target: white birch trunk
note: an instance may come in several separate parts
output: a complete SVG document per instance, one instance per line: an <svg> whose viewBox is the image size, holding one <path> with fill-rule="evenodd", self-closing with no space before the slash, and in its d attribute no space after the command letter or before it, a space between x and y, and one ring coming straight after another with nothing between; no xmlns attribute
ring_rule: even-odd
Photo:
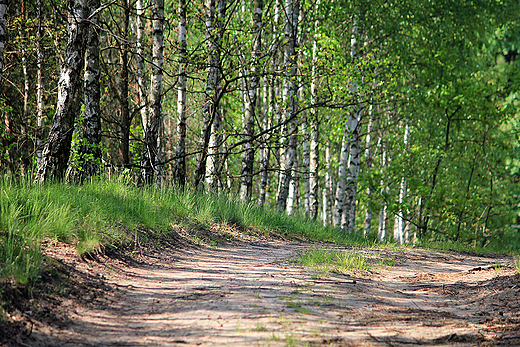
<svg viewBox="0 0 520 347"><path fill-rule="evenodd" d="M309 170L309 217L312 219L317 219L319 207L319 147L319 123L318 119L317 108L313 106L317 104L317 90L318 78L316 70L318 62L317 57L318 34L319 20L315 21L313 44L311 76L310 97L311 104L310 115L310 147ZM317 0L316 8L317 12L319 10L320 0ZM326 211L326 207L324 207L324 211Z"/></svg>
<svg viewBox="0 0 520 347"><path fill-rule="evenodd" d="M7 6L8 0L0 0L0 83L2 80L3 70L4 54L4 50L6 35L6 24Z"/></svg>
<svg viewBox="0 0 520 347"><path fill-rule="evenodd" d="M387 163L387 157L386 146L382 142L382 138L380 138L378 142L378 146L380 150L381 156L381 179L380 183L381 189L381 206L379 215L378 238L382 242L387 240L387 202L385 196L384 196L387 191L387 187L385 185L384 174L386 169Z"/></svg>
<svg viewBox="0 0 520 347"><path fill-rule="evenodd" d="M372 167L371 139L373 128L373 116L372 112L373 108L373 105L369 105L369 114L370 116L367 128L366 144L365 151L365 158L367 174L371 171ZM365 216L364 231L364 236L367 237L370 233L372 221L372 209L371 207L373 196L372 190L369 185L366 190L367 198L366 212Z"/></svg>
<svg viewBox="0 0 520 347"><path fill-rule="evenodd" d="M186 111L187 77L186 71L187 67L186 57L187 51L187 27L186 14L187 10L186 5L186 0L179 0L179 31L178 35L179 49L178 87L177 108L177 119L178 117L177 130L176 157L173 168L173 179L175 184L182 190L184 190L186 182L186 160L185 156L186 152L186 141L187 129L186 125L187 115Z"/></svg>
<svg viewBox="0 0 520 347"><path fill-rule="evenodd" d="M211 132L209 141L208 146L208 153L206 167L206 171L205 178L206 186L211 192L217 193L219 189L219 159L219 154L221 141L222 119L222 115L220 110L217 110L214 116L213 122L211 126Z"/></svg>
<svg viewBox="0 0 520 347"><path fill-rule="evenodd" d="M200 153L196 170L194 184L197 189L202 189L204 185L204 179L206 171L208 149L213 121L214 121L219 105L219 92L218 87L220 63L220 40L222 36L223 27L222 26L225 19L226 0L219 0L218 5L218 10L219 14L216 19L216 0L206 0L206 7L207 14L206 21L206 35L208 50L209 51L208 62L209 69L206 84L204 105L202 110L203 118L199 148Z"/></svg>
<svg viewBox="0 0 520 347"><path fill-rule="evenodd" d="M100 169L102 152L101 151L101 126L100 103L100 84L99 82L101 74L99 62L99 35L96 27L99 20L99 14L97 11L100 5L100 0L91 0L91 6L90 13L94 15L90 18L91 24L89 28L86 45L84 81L84 106L85 104L83 125L82 142L80 149L80 154L82 158L82 169L80 173L80 181L81 181L98 173Z"/></svg>
<svg viewBox="0 0 520 347"><path fill-rule="evenodd" d="M162 89L163 67L163 51L164 47L163 42L164 37L163 33L164 15L164 0L152 0L152 27L153 31L152 64L152 73L150 81L150 104L149 117L145 129L145 133L142 165L144 168L142 174L144 182L159 184L161 183L161 168L159 164L160 153L159 138L162 122Z"/></svg>
<svg viewBox="0 0 520 347"><path fill-rule="evenodd" d="M140 112L143 129L145 128L148 123L148 107L145 78L145 64L143 44L144 28L145 7L144 0L136 0L136 27L137 31L136 44L136 60L137 78L139 102Z"/></svg>
<svg viewBox="0 0 520 347"><path fill-rule="evenodd" d="M309 143L308 120L305 114L302 123L302 131L301 129L302 137L302 150L301 167L303 170L304 197L304 211L306 216L310 216L310 184L309 180L310 160L310 148ZM300 97L303 98L303 95Z"/></svg>
<svg viewBox="0 0 520 347"><path fill-rule="evenodd" d="M247 142L244 145L244 151L242 155L241 183L240 188L240 199L244 201L249 201L252 195L253 179L254 149L252 142L254 131L255 115L257 103L257 93L259 82L258 67L261 50L262 16L263 10L263 0L255 0L253 8L253 27L252 31L253 37L250 73L249 84L247 76L245 80L246 90L245 110L243 124L243 140Z"/></svg>
<svg viewBox="0 0 520 347"><path fill-rule="evenodd" d="M261 178L260 187L259 206L264 206L266 199L269 176L270 150L270 136L266 133L262 138L262 146L260 162L260 166ZM267 83L268 80L266 76L263 81L264 96L264 100L263 105L264 107L262 123L262 131L265 131L270 128L272 124L271 120L272 112L271 106L271 102L273 87L271 83Z"/></svg>
<svg viewBox="0 0 520 347"><path fill-rule="evenodd" d="M331 203L332 191L333 183L332 185L331 165L330 163L331 159L330 150L330 146L328 142L325 149L325 164L326 162L325 185L323 191L322 201L323 207L322 215L323 225L325 226L329 225L331 221Z"/></svg>
<svg viewBox="0 0 520 347"><path fill-rule="evenodd" d="M38 20L38 24L36 44L37 66L37 120L36 141L36 145L37 167L39 167L41 162L42 154L43 137L44 125L44 114L43 85L43 80L42 73L43 63L42 40L43 35L42 30L42 0L37 0ZM1 75L1 69L0 72Z"/></svg>
<svg viewBox="0 0 520 347"><path fill-rule="evenodd" d="M344 132L343 136L338 170L338 179L336 191L335 202L333 216L333 225L336 227L341 227L343 216L345 212L344 210L346 194L346 181L348 165L348 161L350 149L350 125L352 122L350 114L344 128Z"/></svg>
<svg viewBox="0 0 520 347"><path fill-rule="evenodd" d="M86 8L87 0L76 0L69 3L68 14L68 43L66 49L66 57L61 67L60 78L58 84L58 96L56 110L54 115L50 132L42 153L42 158L37 171L36 182L42 182L51 179L60 179L64 178L68 163L70 153L72 136L74 125L75 114L79 100L78 90L81 82L81 73L84 63L84 57L85 47L84 42L88 26L85 21L87 10ZM2 6L6 4L0 4L0 16L2 11Z"/></svg>
<svg viewBox="0 0 520 347"><path fill-rule="evenodd" d="M123 12L122 21L122 34L121 32L122 39L119 44L121 70L119 92L120 112L121 116L120 137L120 151L124 166L128 166L130 163L130 128L131 124L128 94L129 94L129 74L128 53L129 49L128 44L128 30L130 18L130 9L128 5L128 0L122 0L122 4L121 4Z"/></svg>
<svg viewBox="0 0 520 347"><path fill-rule="evenodd" d="M295 79L297 68L296 50L299 12L299 0L286 0L286 12L287 16L285 28L286 42L284 53L284 59L285 71L283 93L283 102L285 109L285 114L284 118L287 123L287 135L284 142L285 151L284 160L282 161L279 188L277 198L277 206L280 211L285 211L287 203L287 199L292 172L296 155L297 129L298 124L297 117L297 110L298 106L297 99L297 87Z"/></svg>
<svg viewBox="0 0 520 347"><path fill-rule="evenodd" d="M406 198L407 188L407 183L403 175L401 178L400 186L399 199L399 203L401 207L400 211L395 217L396 221L394 227L394 242L401 244L403 244L409 241L409 233L404 233L407 226L405 218L406 211L402 208ZM408 149L409 135L409 126L408 122L406 122L403 142L405 151L409 150Z"/></svg>
<svg viewBox="0 0 520 347"><path fill-rule="evenodd" d="M357 192L357 182L359 173L360 157L360 144L359 127L363 112L362 105L356 106L350 127L351 133L351 140L349 158L349 168L347 172L345 199L345 205L343 215L343 229L350 232L353 232L355 228L355 216Z"/></svg>

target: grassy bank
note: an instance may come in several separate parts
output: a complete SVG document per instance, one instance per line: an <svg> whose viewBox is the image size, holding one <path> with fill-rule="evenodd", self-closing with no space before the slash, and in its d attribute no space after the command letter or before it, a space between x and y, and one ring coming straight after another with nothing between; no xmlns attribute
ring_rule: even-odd
<svg viewBox="0 0 520 347"><path fill-rule="evenodd" d="M118 246L125 243L131 243L135 229L142 229L159 234L166 234L178 228L186 230L205 229L216 223L233 224L245 228L253 228L258 231L268 233L273 231L283 235L293 235L315 240L339 243L356 241L331 227L327 228L318 223L305 218L281 214L270 208L261 208L252 203L243 203L226 197L198 193L191 191L181 192L173 188L139 188L127 183L122 178L113 180L100 180L83 185L18 183L8 179L0 180L0 278L12 280L22 284L29 282L37 276L41 258L40 245L44 237L74 244L79 253L91 251L102 245Z"/></svg>
<svg viewBox="0 0 520 347"><path fill-rule="evenodd" d="M171 187L157 188L138 188L121 177L110 180L99 180L83 185L55 184L34 184L30 182L15 182L7 178L0 179L0 280L10 280L24 285L37 278L42 258L40 248L42 239L59 240L75 245L79 253L92 251L103 245L117 247L134 242L138 229L159 237L181 229L185 232L192 232L196 242L197 230L206 230L216 224L236 225L243 230L251 230L268 235L273 232L285 236L296 236L315 241L383 246L363 238L360 234L345 234L332 227L325 227L320 223L301 216L288 216L270 208L260 208L254 203L244 203L227 197L189 191L181 192ZM450 244L450 249L473 250L470 245Z"/></svg>

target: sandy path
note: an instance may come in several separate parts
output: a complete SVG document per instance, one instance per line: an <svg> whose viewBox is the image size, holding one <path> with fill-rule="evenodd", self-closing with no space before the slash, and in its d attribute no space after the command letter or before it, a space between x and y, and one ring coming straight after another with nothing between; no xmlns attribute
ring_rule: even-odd
<svg viewBox="0 0 520 347"><path fill-rule="evenodd" d="M397 260L397 265L371 273L358 273L352 277L335 274L317 276L313 271L287 262L304 245L282 242L270 242L253 246L246 244L213 250L193 249L181 252L165 252L146 258L146 263L131 266L122 262L105 266L102 275L105 281L116 289L91 305L79 305L71 301L62 305L69 313L70 322L67 327L35 326L30 340L56 346L179 346L192 345L215 346L295 346L299 345L374 346L446 345L455 346L492 345L514 343L516 334L507 331L518 318L519 290L512 279L515 272L511 267L496 269L492 266L511 264L512 257L489 258L455 254L444 254L427 251L360 250L392 257ZM92 264L81 263L85 270L92 271Z"/></svg>

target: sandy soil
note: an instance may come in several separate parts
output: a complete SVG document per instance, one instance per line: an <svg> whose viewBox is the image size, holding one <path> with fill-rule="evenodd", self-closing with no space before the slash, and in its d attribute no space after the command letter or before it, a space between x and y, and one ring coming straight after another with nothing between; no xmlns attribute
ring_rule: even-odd
<svg viewBox="0 0 520 347"><path fill-rule="evenodd" d="M85 259L76 255L74 248L60 243L46 244L44 248L52 267L44 277L36 299L27 300L27 295L14 289L9 294L14 302L5 308L11 325L0 330L0 345L9 346L252 346L412 346L417 345L440 346L469 346L520 345L520 278L513 266L513 257L410 250L401 251L365 249L280 241L258 241L254 243L240 242L217 248L189 246L156 248L138 252L128 257L109 251ZM290 260L296 253L308 247L331 247L352 252L364 252L375 257L396 259L395 265L368 272L355 271L352 275L326 274L298 266Z"/></svg>

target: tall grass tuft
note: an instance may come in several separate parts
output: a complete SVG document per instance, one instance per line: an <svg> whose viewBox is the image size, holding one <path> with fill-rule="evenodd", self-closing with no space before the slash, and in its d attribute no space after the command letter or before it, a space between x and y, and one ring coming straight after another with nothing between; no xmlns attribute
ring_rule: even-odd
<svg viewBox="0 0 520 347"><path fill-rule="evenodd" d="M79 253L92 251L104 244L119 245L132 239L132 233L137 229L143 229L155 233L167 233L180 226L186 229L206 228L215 223L233 224L246 228L251 227L261 231L274 231L284 235L295 235L314 240L342 243L354 240L351 235L345 234L332 227L324 227L319 223L300 216L289 216L268 207L260 207L253 203L246 203L220 195L214 195L189 190L180 191L172 187L155 188L151 187L138 188L120 177L109 180L99 178L83 185L56 183L35 184L31 182L17 182L4 176L0 181L0 279L11 279L20 283L26 283L37 277L41 257L41 240L48 238L74 244Z"/></svg>

